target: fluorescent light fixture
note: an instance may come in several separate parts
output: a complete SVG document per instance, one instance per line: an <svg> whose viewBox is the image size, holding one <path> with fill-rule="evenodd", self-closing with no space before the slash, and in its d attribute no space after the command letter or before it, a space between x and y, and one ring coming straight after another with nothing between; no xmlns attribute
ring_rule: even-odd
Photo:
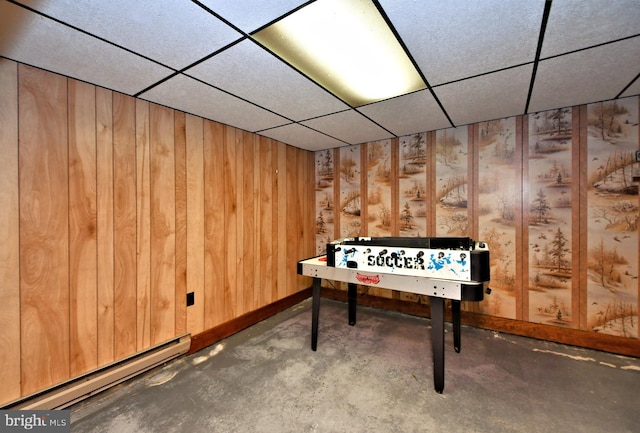
<svg viewBox="0 0 640 433"><path fill-rule="evenodd" d="M252 35L258 41L291 65L351 106L355 107L424 89L426 85L382 16L371 0L318 0Z"/></svg>

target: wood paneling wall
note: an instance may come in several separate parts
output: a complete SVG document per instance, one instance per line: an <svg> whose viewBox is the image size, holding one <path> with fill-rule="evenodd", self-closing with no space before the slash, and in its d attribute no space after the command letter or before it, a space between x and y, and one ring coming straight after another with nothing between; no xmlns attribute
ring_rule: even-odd
<svg viewBox="0 0 640 433"><path fill-rule="evenodd" d="M24 397L124 358L185 333L198 334L307 288L309 280L296 275L296 261L313 255L314 243L312 203L314 191L314 154L254 134L0 58L0 171L4 177L0 192L0 345L0 404ZM186 293L193 292L196 304L186 307Z"/></svg>

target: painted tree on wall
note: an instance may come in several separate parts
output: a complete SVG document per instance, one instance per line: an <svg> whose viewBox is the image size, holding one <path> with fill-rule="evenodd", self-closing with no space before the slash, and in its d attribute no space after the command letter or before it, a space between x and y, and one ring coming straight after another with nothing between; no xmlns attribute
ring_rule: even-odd
<svg viewBox="0 0 640 433"><path fill-rule="evenodd" d="M361 171L360 154L361 146L347 146L339 149L340 202L339 204L340 216L340 238L359 236L361 231L361 206L362 206L360 181Z"/></svg>
<svg viewBox="0 0 640 433"><path fill-rule="evenodd" d="M426 156L427 152L426 145L426 133L422 133L401 137L399 141L400 150L399 155L399 198L400 204L399 229L401 236L426 236L426 217L427 213L426 204Z"/></svg>
<svg viewBox="0 0 640 433"><path fill-rule="evenodd" d="M468 170L468 128L466 127L452 128L437 131L436 140L436 217L437 221L436 236L468 236L468 214L467 210L468 200L467 176Z"/></svg>
<svg viewBox="0 0 640 433"><path fill-rule="evenodd" d="M488 314L511 318L516 318L515 303L516 278L515 273L516 220L517 216L516 199L516 192L519 188L515 165L516 151L515 128L515 118L509 118L480 123L478 128L479 178L478 192L479 196L477 213L480 239L489 246L491 262L491 295L486 297L480 305L481 311Z"/></svg>
<svg viewBox="0 0 640 433"><path fill-rule="evenodd" d="M588 181L587 198L588 204L587 327L595 332L638 338L638 221L640 217L638 197L638 183L633 177L635 150L639 147L638 126L638 98L628 98L620 100L588 105L588 128L587 149Z"/></svg>
<svg viewBox="0 0 640 433"><path fill-rule="evenodd" d="M391 140L384 140L382 141L369 143L367 146L367 188L368 194L367 201L368 211L367 232L369 236L378 237L387 236L391 235L392 218L391 211Z"/></svg>
<svg viewBox="0 0 640 433"><path fill-rule="evenodd" d="M326 251L326 244L334 239L334 163L333 150L328 149L322 151L316 152L315 156L316 198L316 254L324 254Z"/></svg>
<svg viewBox="0 0 640 433"><path fill-rule="evenodd" d="M558 109L529 115L529 146L528 150L529 182L528 224L529 236L528 256L529 260L529 275L528 288L530 321L565 326L572 325L572 291L571 240L572 228L571 195L573 178L571 172L572 150L572 113L570 109Z"/></svg>

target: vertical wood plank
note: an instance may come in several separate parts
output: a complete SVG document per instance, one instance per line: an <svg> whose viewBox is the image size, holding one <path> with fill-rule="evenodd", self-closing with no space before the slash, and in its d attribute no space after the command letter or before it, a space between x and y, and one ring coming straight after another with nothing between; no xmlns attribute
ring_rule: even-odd
<svg viewBox="0 0 640 433"><path fill-rule="evenodd" d="M15 62L0 58L0 156L0 172L3 178L3 184L0 192L0 240L0 280L0 346L12 349L0 351L0 382L2 386L0 393L0 405L19 398L21 393L20 378L20 305L19 210L18 143L18 66Z"/></svg>
<svg viewBox="0 0 640 433"><path fill-rule="evenodd" d="M243 180L244 170L244 131L237 129L235 131L235 149L236 153L233 163L235 167L235 189L236 197L235 201L236 205L236 239L235 276L230 282L231 287L235 286L235 291L234 312L233 317L237 317L245 313L244 296L245 294L243 268L244 258L244 254L246 247L244 237L244 184Z"/></svg>
<svg viewBox="0 0 640 433"><path fill-rule="evenodd" d="M579 313L572 318L572 326L582 329L588 329L588 286L589 282L588 273L588 197L587 193L588 189L588 105L579 106L578 121L573 120L573 128L578 123L578 131L572 131L572 137L578 137L578 143L572 143L572 149L578 149L578 170L572 166L572 172L578 173L577 192L578 203L572 206L578 209L578 215L573 219L580 222L572 227L580 231L572 233L572 239L579 238L579 244L572 246L573 251L579 251L577 258L578 267L574 257L572 264L573 269L579 269L578 276L578 289L572 293L572 311ZM574 189L573 194L577 194Z"/></svg>
<svg viewBox="0 0 640 433"><path fill-rule="evenodd" d="M278 217L280 204L279 189L280 169L278 153L279 146L277 141L271 140L271 165L273 174L272 189L271 195L272 199L271 211L272 215L271 220L271 252L272 256L271 265L272 279L270 303L278 299L279 274L278 270L279 260L279 243L278 233L279 221Z"/></svg>
<svg viewBox="0 0 640 433"><path fill-rule="evenodd" d="M26 66L19 65L19 115L20 249L21 313L21 358L22 395L27 395L69 378L69 280L68 193L67 78Z"/></svg>
<svg viewBox="0 0 640 433"><path fill-rule="evenodd" d="M301 253L296 261L315 255L315 205L308 205L309 202L315 204L315 156L313 152L309 151L303 151L304 178L298 183L302 189L300 193L302 198L304 213L304 240ZM312 282L312 278L308 277L303 277L301 288L311 287Z"/></svg>
<svg viewBox="0 0 640 433"><path fill-rule="evenodd" d="M528 311L528 297L527 300L527 305L524 305L523 287L528 287L528 285L522 285L528 280L520 279L516 276L522 275L525 267L528 271L528 266L525 266L524 254L528 249L528 242L522 241L517 240L523 238L525 232L528 240L528 230L525 230L523 215L523 209L525 202L516 197L515 204L516 219L515 223L516 227L516 241L515 285L515 295L516 319L522 320L523 315L523 311ZM524 186L522 172L523 174L525 160L523 154L525 146L528 146L528 123L523 115L516 117L516 136L515 159L516 181L521 182L516 187L516 191L521 190Z"/></svg>
<svg viewBox="0 0 640 433"><path fill-rule="evenodd" d="M97 162L96 167L97 183L97 202L96 206L97 234L97 301L98 305L97 314L97 352L99 366L105 365L113 361L115 356L114 307L114 206L113 183L113 127L112 92L101 88L96 88L96 146Z"/></svg>
<svg viewBox="0 0 640 433"><path fill-rule="evenodd" d="M522 249L522 255L517 256L522 259L520 265L516 264L516 275L521 276L520 281L521 292L520 299L516 298L516 319L529 321L529 225L529 165L529 114L522 116L522 141L520 158L522 178L521 176L522 193L520 203L520 227L521 227L519 244ZM520 306L521 310L517 310Z"/></svg>
<svg viewBox="0 0 640 433"><path fill-rule="evenodd" d="M286 253L284 265L286 269L286 289L285 296L293 293L297 278L294 266L296 262L296 258L299 240L301 235L300 230L298 210L300 206L299 199L297 193L297 184L298 168L296 162L297 153L295 148L291 146L285 146L286 170L286 191L285 195L287 204L285 212L286 229L285 230Z"/></svg>
<svg viewBox="0 0 640 433"><path fill-rule="evenodd" d="M185 334L187 327L187 309L186 304L187 282L187 190L186 167L186 113L175 111L175 125L174 139L175 147L175 212L175 276L176 280L175 289L175 335Z"/></svg>
<svg viewBox="0 0 640 433"><path fill-rule="evenodd" d="M586 139L587 125L582 125L581 112L579 105L572 107L571 134L571 174L577 181L571 181L571 221L571 263L580 263L583 256L583 250L587 250L587 243L581 244L582 240L586 242L586 226L580 223L587 220L586 196L587 184L581 184L587 178L587 144L585 140L584 146L580 146L583 127ZM587 285L587 280L582 278L582 266L570 266L579 271L571 273L570 299L572 312L579 312L586 311L586 297L584 301L584 308L582 308L581 291L581 283L585 283L585 289ZM580 328L580 314L571 314L571 327ZM583 238L580 233L585 233Z"/></svg>
<svg viewBox="0 0 640 433"><path fill-rule="evenodd" d="M175 254L176 250L175 219L176 206L175 197L175 158L174 135L174 114L173 110L151 103L150 110L150 168L151 192L151 344L155 345L175 336L175 297L176 271Z"/></svg>
<svg viewBox="0 0 640 433"><path fill-rule="evenodd" d="M203 119L192 115L186 115L186 157L187 193L187 290L194 293L195 304L187 308L187 329L190 333L195 334L204 331L204 316L205 294L204 290L205 272L204 262L205 250L205 235L204 178L203 127Z"/></svg>
<svg viewBox="0 0 640 433"><path fill-rule="evenodd" d="M278 163L277 192L278 199L277 212L278 217L276 218L277 226L277 230L276 241L278 245L276 266L277 272L277 296L275 300L283 299L288 293L287 280L287 222L287 210L288 206L287 187L288 180L287 176L288 172L287 167L287 146L280 142L276 142Z"/></svg>
<svg viewBox="0 0 640 433"><path fill-rule="evenodd" d="M137 300L136 284L137 280L136 267L136 173L135 122L135 98L113 92L113 131L114 189L114 284L115 356L118 360L136 352Z"/></svg>
<svg viewBox="0 0 640 433"><path fill-rule="evenodd" d="M205 290L205 328L210 328L222 323L224 319L224 291L225 257L224 248L226 244L225 216L224 179L224 151L224 126L216 122L205 120L204 127L204 173L205 183L204 187L205 213L205 273L204 278Z"/></svg>
<svg viewBox="0 0 640 433"><path fill-rule="evenodd" d="M242 135L243 161L241 164L243 173L241 180L243 187L242 202L243 206L242 223L243 236L242 247L242 260L237 274L243 278L243 312L249 312L257 308L254 299L254 291L257 288L254 286L255 266L255 227L256 223L254 209L255 202L254 167L254 161L257 159L254 150L254 135L243 130Z"/></svg>
<svg viewBox="0 0 640 433"><path fill-rule="evenodd" d="M260 176L261 180L259 222L260 220L260 253L259 257L260 271L260 305L263 306L272 302L272 297L274 284L273 245L273 186L274 172L272 139L260 136L259 141L260 149L259 153L260 157Z"/></svg>
<svg viewBox="0 0 640 433"><path fill-rule="evenodd" d="M225 237L225 257L223 262L225 270L224 283L224 320L227 321L235 317L236 301L236 288L233 282L236 280L237 242L237 194L236 190L237 186L236 177L236 132L235 128L229 126L225 126L224 131L223 163L224 181L224 193Z"/></svg>
<svg viewBox="0 0 640 433"><path fill-rule="evenodd" d="M93 369L97 368L97 259L96 210L96 131L95 86L70 79L68 100L69 124L69 207L70 313L70 376L76 376Z"/></svg>
<svg viewBox="0 0 640 433"><path fill-rule="evenodd" d="M262 222L260 217L261 209L261 200L262 188L261 184L262 176L262 170L260 152L260 136L253 134L252 142L253 142L252 158L253 186L253 208L254 212L253 216L254 222L253 230L254 254L254 259L251 265L253 276L253 286L252 290L253 296L253 308L256 309L264 306L261 302L262 294L264 290L261 269L261 238Z"/></svg>
<svg viewBox="0 0 640 433"><path fill-rule="evenodd" d="M294 254L290 261L292 269L292 275L294 278L294 284L292 288L292 293L298 292L304 278L297 274L297 261L303 259L305 244L306 231L305 229L306 223L305 219L306 211L305 201L310 197L305 194L306 169L305 164L305 150L294 147L295 151L297 171L297 176L295 182L295 193L296 201L299 206L296 210L297 218L295 222L299 235Z"/></svg>
<svg viewBox="0 0 640 433"><path fill-rule="evenodd" d="M151 241L150 176L150 117L149 109L150 103L142 100L136 100L136 205L137 209L136 214L137 251L136 288L137 319L136 328L136 343L137 351L143 350L151 346L151 326L150 322L151 310Z"/></svg>
<svg viewBox="0 0 640 433"><path fill-rule="evenodd" d="M315 192L315 187L311 188L310 185L315 185L314 178L310 173L314 166L310 162L311 152L299 148L299 161L301 178L297 180L298 188L298 194L301 205L300 214L302 229L303 234L301 238L297 256L294 262L294 275L297 275L297 261L312 255L314 250L309 248L311 244L311 237L315 237L315 233L311 224L315 221L315 213L310 209L314 206L308 206L309 201L314 198ZM302 288L312 285L312 278L297 276L298 280L296 292ZM363 168L361 173L364 173L365 182L366 184L366 172ZM366 152L361 152L365 155L363 160L366 160ZM361 165L361 167L366 167L366 165ZM364 225L365 220L362 219Z"/></svg>

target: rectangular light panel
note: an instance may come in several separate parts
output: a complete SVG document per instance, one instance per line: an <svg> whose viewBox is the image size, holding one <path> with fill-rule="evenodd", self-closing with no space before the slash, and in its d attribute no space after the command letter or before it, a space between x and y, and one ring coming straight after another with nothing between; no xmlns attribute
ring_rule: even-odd
<svg viewBox="0 0 640 433"><path fill-rule="evenodd" d="M351 106L356 107L423 89L426 85L382 16L371 0L318 0L254 34L255 39L294 67Z"/></svg>

